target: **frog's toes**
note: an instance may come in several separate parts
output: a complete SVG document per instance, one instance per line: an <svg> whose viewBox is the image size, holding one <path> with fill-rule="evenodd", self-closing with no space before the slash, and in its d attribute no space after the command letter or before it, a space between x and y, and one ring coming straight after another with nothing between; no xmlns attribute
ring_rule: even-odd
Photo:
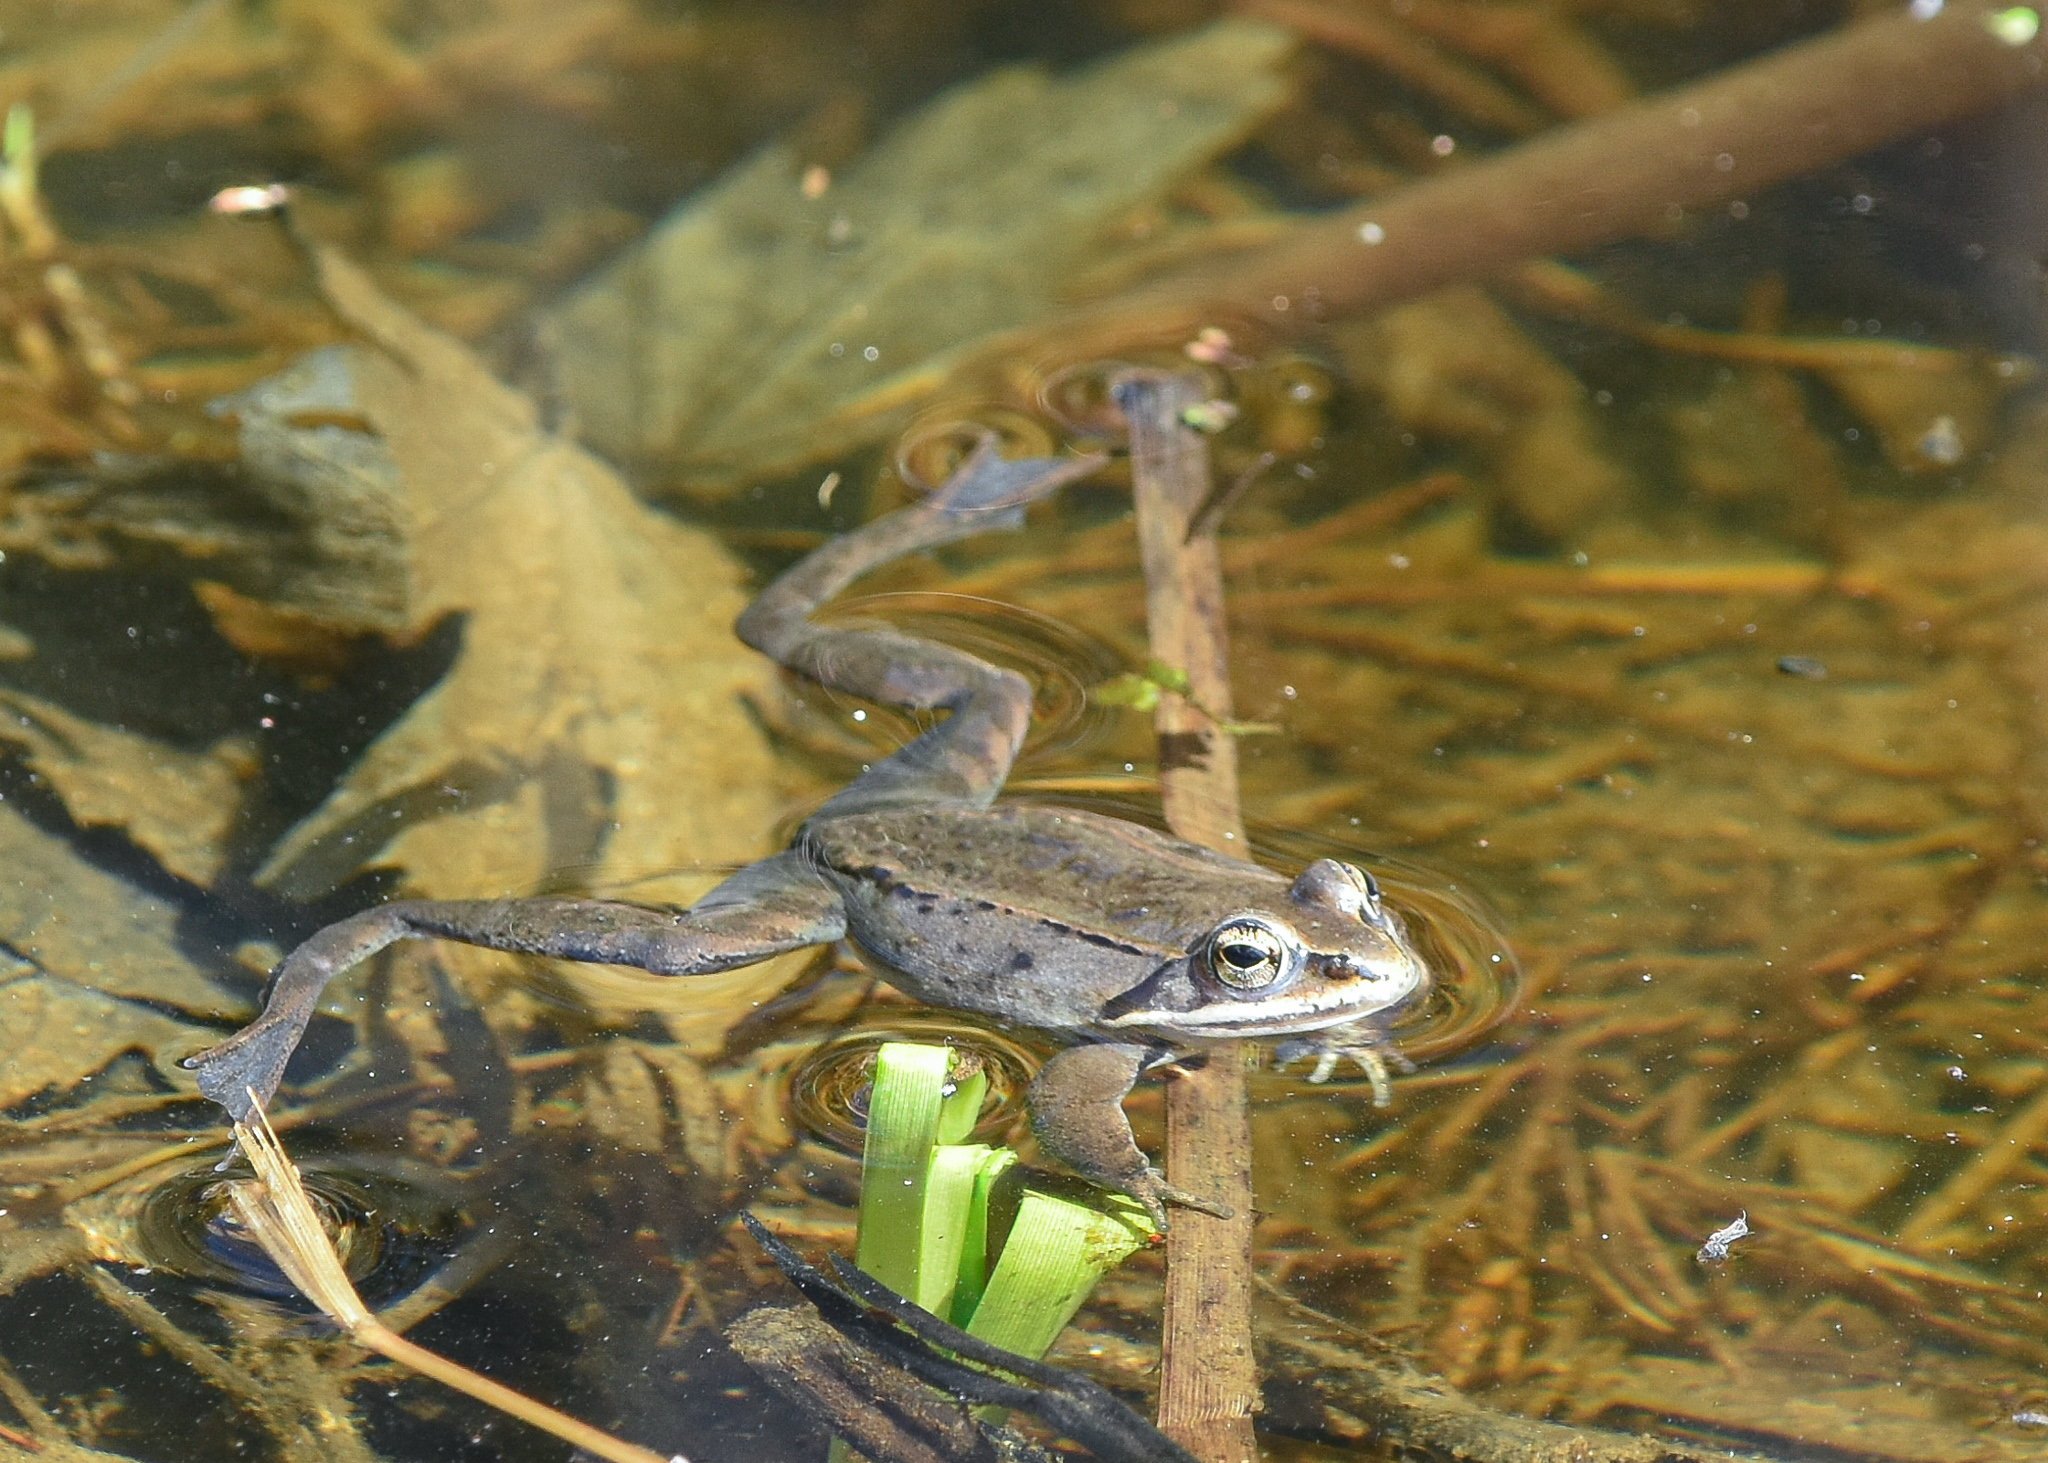
<svg viewBox="0 0 2048 1463"><path fill-rule="evenodd" d="M998 449L998 438L994 432L983 432L973 452L935 492L931 505L950 515L999 514L1020 510L1024 505L1050 496L1066 483L1093 473L1108 460L1099 454L1068 458L1004 459Z"/></svg>
<svg viewBox="0 0 2048 1463"><path fill-rule="evenodd" d="M1310 1039L1283 1044L1275 1055L1280 1067L1313 1054L1316 1060L1306 1079L1312 1084L1324 1084L1335 1074L1340 1064L1347 1058L1356 1063L1370 1083L1374 1107L1385 1108L1392 1104L1390 1066L1405 1073L1415 1071L1414 1063L1393 1047L1379 1044L1327 1044Z"/></svg>
<svg viewBox="0 0 2048 1463"><path fill-rule="evenodd" d="M1164 1234L1169 1227L1166 1206L1171 1205L1191 1209L1225 1220L1233 1218L1236 1212L1231 1206L1198 1196L1169 1184L1159 1169L1148 1166L1141 1178L1129 1184L1124 1191L1144 1206L1158 1233Z"/></svg>

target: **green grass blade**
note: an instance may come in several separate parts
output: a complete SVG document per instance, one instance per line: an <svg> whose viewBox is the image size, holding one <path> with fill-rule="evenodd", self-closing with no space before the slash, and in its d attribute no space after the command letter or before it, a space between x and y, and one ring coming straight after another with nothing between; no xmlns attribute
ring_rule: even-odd
<svg viewBox="0 0 2048 1463"><path fill-rule="evenodd" d="M990 1266L990 1208L998 1182L1020 1162L1014 1150L1005 1149L987 1149L977 1167L950 1319L964 1329L980 1304L986 1288Z"/></svg>
<svg viewBox="0 0 2048 1463"><path fill-rule="evenodd" d="M919 1290L909 1298L939 1317L952 1316L965 1252L977 1228L985 1235L985 1226L976 1224L973 1210L978 1172L992 1150L983 1145L941 1145L931 1153L918 1256Z"/></svg>
<svg viewBox="0 0 2048 1463"><path fill-rule="evenodd" d="M1132 1201L1105 1197L1113 1212L1106 1214L1092 1207L1034 1190L1026 1190L998 1263L965 1330L982 1339L1032 1358L1042 1357L1104 1272L1150 1241L1151 1225L1142 1208Z"/></svg>
<svg viewBox="0 0 2048 1463"><path fill-rule="evenodd" d="M889 1042L879 1049L872 1083L864 1145L863 1174L856 1258L859 1267L898 1293L915 1299L919 1293L919 1253L930 1156L939 1126L950 1054L944 1047Z"/></svg>

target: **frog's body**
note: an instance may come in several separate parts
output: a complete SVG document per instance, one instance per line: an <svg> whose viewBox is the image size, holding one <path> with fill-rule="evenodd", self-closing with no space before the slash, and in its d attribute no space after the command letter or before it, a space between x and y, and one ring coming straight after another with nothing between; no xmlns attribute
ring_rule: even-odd
<svg viewBox="0 0 2048 1463"><path fill-rule="evenodd" d="M1042 1146L1085 1177L1136 1196L1163 1220L1162 1201L1208 1206L1167 1186L1137 1148L1119 1104L1142 1069L1209 1040L1246 1035L1307 1034L1296 1049L1359 1057L1380 1082L1385 1023L1427 986L1428 972L1366 873L1322 859L1295 880L1113 817L1020 805L992 806L1029 723L1030 686L966 653L871 624L814 625L809 613L866 570L907 553L1017 521L1022 505L1097 467L1098 460L1006 462L984 447L931 498L829 543L774 581L739 621L741 638L814 681L911 708L947 710L948 718L870 770L816 811L788 850L743 869L688 910L659 910L601 900L396 901L319 931L281 963L264 1014L229 1041L194 1060L202 1090L240 1117L274 1091L327 979L399 938L442 937L502 949L686 975L729 969L790 949L852 937L905 992L934 1005L995 1016L1076 1039L1044 1066L1029 1096Z"/></svg>
<svg viewBox="0 0 2048 1463"><path fill-rule="evenodd" d="M1209 1017L1227 1021L1232 1035L1293 1033L1330 1025L1326 1012L1294 1003L1268 985L1256 1001L1216 996L1195 971L1205 944L1224 916L1243 910L1289 910L1288 921L1308 945L1366 956L1365 968L1398 984L1406 948L1391 927L1380 930L1379 951L1356 919L1294 904L1286 877L1126 821L1070 810L1007 804L986 810L941 809L892 811L834 819L809 832L805 845L841 896L853 939L892 974L892 983L932 1005L978 1012L1040 1027L1119 1041L1140 1036L1171 1044Z"/></svg>

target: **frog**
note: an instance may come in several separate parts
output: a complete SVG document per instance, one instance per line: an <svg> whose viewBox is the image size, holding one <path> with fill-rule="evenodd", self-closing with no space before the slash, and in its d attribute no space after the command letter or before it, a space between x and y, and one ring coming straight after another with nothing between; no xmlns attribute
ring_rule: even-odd
<svg viewBox="0 0 2048 1463"><path fill-rule="evenodd" d="M276 966L261 1014L226 1041L188 1060L202 1092L244 1123L273 1096L330 978L402 939L443 939L519 954L622 966L677 978L726 971L789 951L848 940L901 992L932 1006L1035 1028L1060 1044L1031 1081L1025 1100L1040 1149L1083 1179L1134 1199L1163 1231L1169 1205L1227 1215L1224 1205L1173 1186L1138 1146L1122 1104L1143 1073L1233 1038L1282 1036L1281 1058L1315 1055L1319 1082L1340 1059L1357 1060L1384 1106L1392 1023L1430 990L1431 970L1373 876L1360 866L1323 857L1293 877L1122 818L1088 810L998 799L1029 728L1034 693L1027 678L966 651L865 619L820 623L813 614L860 577L889 562L992 530L1021 527L1026 507L1102 467L1101 455L1007 458L985 438L933 492L817 547L761 590L734 626L740 639L792 672L830 689L944 718L864 771L805 818L786 848L740 869L686 909L572 896L390 900L315 931Z"/></svg>

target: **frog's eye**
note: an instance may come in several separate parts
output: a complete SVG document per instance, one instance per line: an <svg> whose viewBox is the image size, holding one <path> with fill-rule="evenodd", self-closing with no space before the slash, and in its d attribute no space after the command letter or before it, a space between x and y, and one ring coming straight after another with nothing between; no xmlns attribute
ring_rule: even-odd
<svg viewBox="0 0 2048 1463"><path fill-rule="evenodd" d="M1211 934L1207 949L1207 964L1216 981L1231 989L1243 991L1266 990L1287 975L1293 950L1287 937L1264 921L1252 918L1240 918L1224 922Z"/></svg>

